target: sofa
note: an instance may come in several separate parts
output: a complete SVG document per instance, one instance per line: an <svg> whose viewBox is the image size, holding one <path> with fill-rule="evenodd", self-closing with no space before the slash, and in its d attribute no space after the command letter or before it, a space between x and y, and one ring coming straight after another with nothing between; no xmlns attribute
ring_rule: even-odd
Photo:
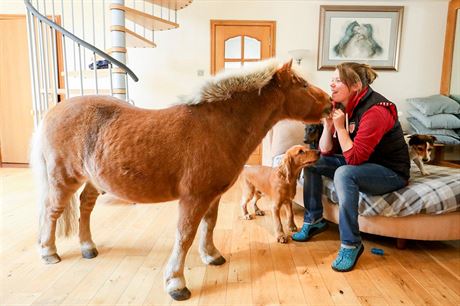
<svg viewBox="0 0 460 306"><path fill-rule="evenodd" d="M360 230L365 233L373 234L383 236L398 238L397 243L398 247L404 247L406 239L423 240L453 240L460 239L460 212L458 200L460 196L459 194L453 194L454 198L449 200L450 206L448 210L442 213L436 212L436 207L428 212L423 209L419 211L413 211L410 215L398 216L388 212L388 207L383 215L374 215L372 216L360 214L359 218ZM278 123L268 134L264 141L264 163L272 163L292 145L303 144L304 134L304 126L301 122L284 120ZM338 204L334 203L326 189L323 193L324 219L337 224L339 215ZM460 193L460 170L445 168L436 170L443 173L449 170L453 177L448 178L456 183L453 193ZM303 206L303 186L300 181L297 185L297 191L294 201L297 204ZM409 185L419 183L418 181L422 181L430 183L431 178L427 177L422 177L415 175L415 179L411 178ZM324 184L333 187L332 180ZM452 193L449 189L448 194ZM431 177L438 177L434 175Z"/></svg>

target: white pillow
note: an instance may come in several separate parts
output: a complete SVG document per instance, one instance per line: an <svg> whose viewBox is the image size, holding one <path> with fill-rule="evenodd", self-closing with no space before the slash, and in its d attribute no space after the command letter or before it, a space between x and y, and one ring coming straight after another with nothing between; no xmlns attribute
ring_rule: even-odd
<svg viewBox="0 0 460 306"><path fill-rule="evenodd" d="M407 119L412 129L415 133L420 134L434 135L437 139L436 143L455 144L460 144L460 136L454 130L444 129L429 129L423 126L417 119L409 117Z"/></svg>
<svg viewBox="0 0 460 306"><path fill-rule="evenodd" d="M460 118L452 114L441 114L426 116L416 109L412 109L407 111L410 116L415 118L419 121L426 127L432 129L456 129L460 128Z"/></svg>
<svg viewBox="0 0 460 306"><path fill-rule="evenodd" d="M460 104L454 100L448 97L440 95L433 95L427 97L413 98L407 99L407 101L425 115L448 114L460 114Z"/></svg>

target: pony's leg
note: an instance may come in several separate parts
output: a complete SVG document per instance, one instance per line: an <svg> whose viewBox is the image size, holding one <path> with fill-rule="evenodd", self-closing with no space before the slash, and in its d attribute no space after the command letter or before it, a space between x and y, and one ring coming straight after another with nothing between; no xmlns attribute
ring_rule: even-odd
<svg viewBox="0 0 460 306"><path fill-rule="evenodd" d="M201 221L200 226L200 232L199 252L201 256L202 261L206 264L215 265L222 265L226 260L220 253L215 246L213 240L213 233L214 229L217 219L218 212L218 208L220 197L212 203L204 216Z"/></svg>
<svg viewBox="0 0 460 306"><path fill-rule="evenodd" d="M40 252L43 262L47 264L54 264L60 262L61 259L57 253L55 242L56 230L56 224L58 219L64 211L67 205L67 209L72 209L72 205L70 203L72 196L77 190L80 184L79 183L67 184L58 183L54 182L49 185L49 189L45 199L43 215L41 223L39 239L39 244Z"/></svg>
<svg viewBox="0 0 460 306"><path fill-rule="evenodd" d="M275 234L279 243L286 243L288 242L288 238L286 234L284 233L282 225L280 218L280 209L283 203L277 200L278 201L274 201L272 208L272 214Z"/></svg>
<svg viewBox="0 0 460 306"><path fill-rule="evenodd" d="M253 199L254 202L253 203L254 210L256 215L261 216L265 215L265 212L258 207L257 204L258 200L261 198L261 194L258 192L256 192Z"/></svg>
<svg viewBox="0 0 460 306"><path fill-rule="evenodd" d="M176 238L170 258L166 267L164 277L166 290L174 300L185 300L189 298L191 294L185 285L185 281L183 273L185 258L196 234L197 229L201 219L214 199L198 199L181 199L179 203L179 217L176 235Z"/></svg>
<svg viewBox="0 0 460 306"><path fill-rule="evenodd" d="M90 228L90 216L96 202L99 193L95 187L89 182L87 182L83 191L80 196L80 210L79 231L79 235L82 257L88 259L96 257L98 253L96 246L92 240Z"/></svg>
<svg viewBox="0 0 460 306"><path fill-rule="evenodd" d="M295 232L298 230L294 221L294 217L292 205L292 201L287 201L285 204L288 220L288 225L291 232Z"/></svg>
<svg viewBox="0 0 460 306"><path fill-rule="evenodd" d="M256 193L254 186L245 181L242 189L242 193L241 208L241 215L243 219L250 220L252 219L252 217L249 213L247 209L248 204L255 195Z"/></svg>

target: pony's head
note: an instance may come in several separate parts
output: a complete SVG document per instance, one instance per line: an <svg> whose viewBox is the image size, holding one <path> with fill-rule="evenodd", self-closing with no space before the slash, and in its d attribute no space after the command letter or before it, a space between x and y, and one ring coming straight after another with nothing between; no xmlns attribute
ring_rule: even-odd
<svg viewBox="0 0 460 306"><path fill-rule="evenodd" d="M328 94L319 88L309 83L297 72L292 69L292 60L291 60L276 71L273 78L275 85L282 93L284 97L284 107L287 118L301 120L307 123L318 123L320 119L329 113L331 109L331 100Z"/></svg>

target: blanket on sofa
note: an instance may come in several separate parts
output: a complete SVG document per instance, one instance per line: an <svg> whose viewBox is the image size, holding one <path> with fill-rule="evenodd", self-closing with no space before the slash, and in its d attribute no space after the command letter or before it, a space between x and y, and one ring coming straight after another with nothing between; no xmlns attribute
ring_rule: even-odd
<svg viewBox="0 0 460 306"><path fill-rule="evenodd" d="M421 176L420 172L416 166L411 167L411 178L408 186L387 194L374 196L363 193L360 193L359 211L362 216L374 216L378 215L390 217L399 217L422 213L429 214L441 214L455 211L460 209L460 173L459 169L445 167L441 167L428 165L424 168L431 174L428 176ZM335 203L339 203L335 191L333 182L329 179L324 179L324 191L330 200Z"/></svg>
<svg viewBox="0 0 460 306"><path fill-rule="evenodd" d="M367 216L375 216L400 217L423 213L428 214L442 214L455 211L460 210L460 169L429 165L425 165L425 169L431 174L427 176L422 176L416 166L412 163L411 172L411 178L408 186L390 193L382 195L369 195L364 193L360 193L359 208L360 215ZM334 203L338 203L337 195L335 192L333 181L328 178L323 178L323 193ZM273 166L278 165L283 155L274 157ZM299 184L303 185L303 173L299 179Z"/></svg>

